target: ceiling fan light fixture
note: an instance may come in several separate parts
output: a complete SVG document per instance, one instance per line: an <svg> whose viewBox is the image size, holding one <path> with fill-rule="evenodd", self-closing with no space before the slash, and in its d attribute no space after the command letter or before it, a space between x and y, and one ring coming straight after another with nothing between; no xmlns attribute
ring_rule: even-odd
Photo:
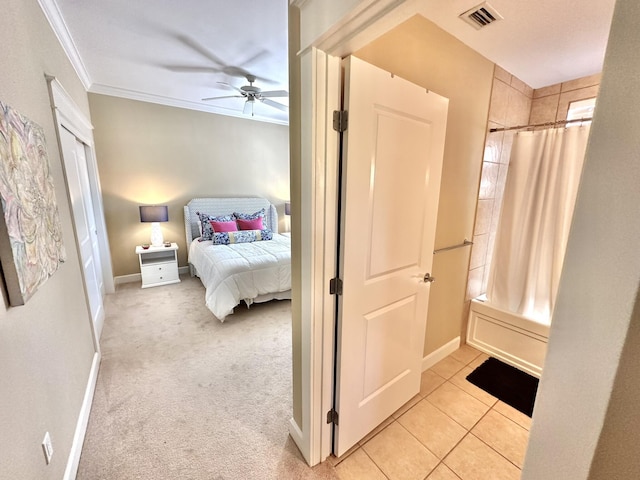
<svg viewBox="0 0 640 480"><path fill-rule="evenodd" d="M203 101L207 101L228 98L244 98L245 102L243 108L243 114L249 114L254 115L254 106L257 100L270 106L288 113L288 106L273 101L266 97L288 97L288 92L284 90L278 90L264 91L260 88L253 85L256 77L248 74L244 76L250 84L238 87L225 82L216 82L236 91L239 95L229 95L205 98Z"/></svg>

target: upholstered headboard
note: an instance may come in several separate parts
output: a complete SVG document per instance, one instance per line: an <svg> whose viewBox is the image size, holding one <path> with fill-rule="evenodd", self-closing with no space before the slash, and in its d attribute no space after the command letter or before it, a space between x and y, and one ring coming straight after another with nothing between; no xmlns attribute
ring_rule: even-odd
<svg viewBox="0 0 640 480"><path fill-rule="evenodd" d="M185 229L187 245L187 249L194 238L196 238L200 235L198 227L198 219L197 212L215 216L225 215L236 212L241 213L253 213L263 208L265 209L265 226L270 229L275 233L278 233L278 215L275 206L265 199L260 197L211 197L207 198L197 198L190 200L184 208Z"/></svg>

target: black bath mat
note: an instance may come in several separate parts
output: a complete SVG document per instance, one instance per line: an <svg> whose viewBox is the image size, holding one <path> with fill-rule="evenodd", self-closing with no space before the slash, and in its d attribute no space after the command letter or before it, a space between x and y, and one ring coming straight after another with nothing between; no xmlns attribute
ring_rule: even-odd
<svg viewBox="0 0 640 480"><path fill-rule="evenodd" d="M537 391L539 380L532 376L492 357L490 357L466 377L469 382L489 393L510 406L531 417Z"/></svg>

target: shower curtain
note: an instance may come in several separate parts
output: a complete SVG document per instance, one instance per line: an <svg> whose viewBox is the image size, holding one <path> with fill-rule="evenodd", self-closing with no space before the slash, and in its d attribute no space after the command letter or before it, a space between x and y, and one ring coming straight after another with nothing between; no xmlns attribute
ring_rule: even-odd
<svg viewBox="0 0 640 480"><path fill-rule="evenodd" d="M555 302L559 280L587 143L590 125L519 132L514 139L500 217L487 287L487 299L498 307L540 322L549 323Z"/></svg>

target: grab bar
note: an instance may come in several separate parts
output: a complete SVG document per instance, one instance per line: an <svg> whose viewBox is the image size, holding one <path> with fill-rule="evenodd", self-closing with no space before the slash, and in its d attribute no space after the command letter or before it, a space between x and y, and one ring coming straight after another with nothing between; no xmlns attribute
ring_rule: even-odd
<svg viewBox="0 0 640 480"><path fill-rule="evenodd" d="M462 244L455 245L438 249L433 251L434 255L435 254L442 252L459 248L468 246L473 245L473 242L468 240L465 238Z"/></svg>

